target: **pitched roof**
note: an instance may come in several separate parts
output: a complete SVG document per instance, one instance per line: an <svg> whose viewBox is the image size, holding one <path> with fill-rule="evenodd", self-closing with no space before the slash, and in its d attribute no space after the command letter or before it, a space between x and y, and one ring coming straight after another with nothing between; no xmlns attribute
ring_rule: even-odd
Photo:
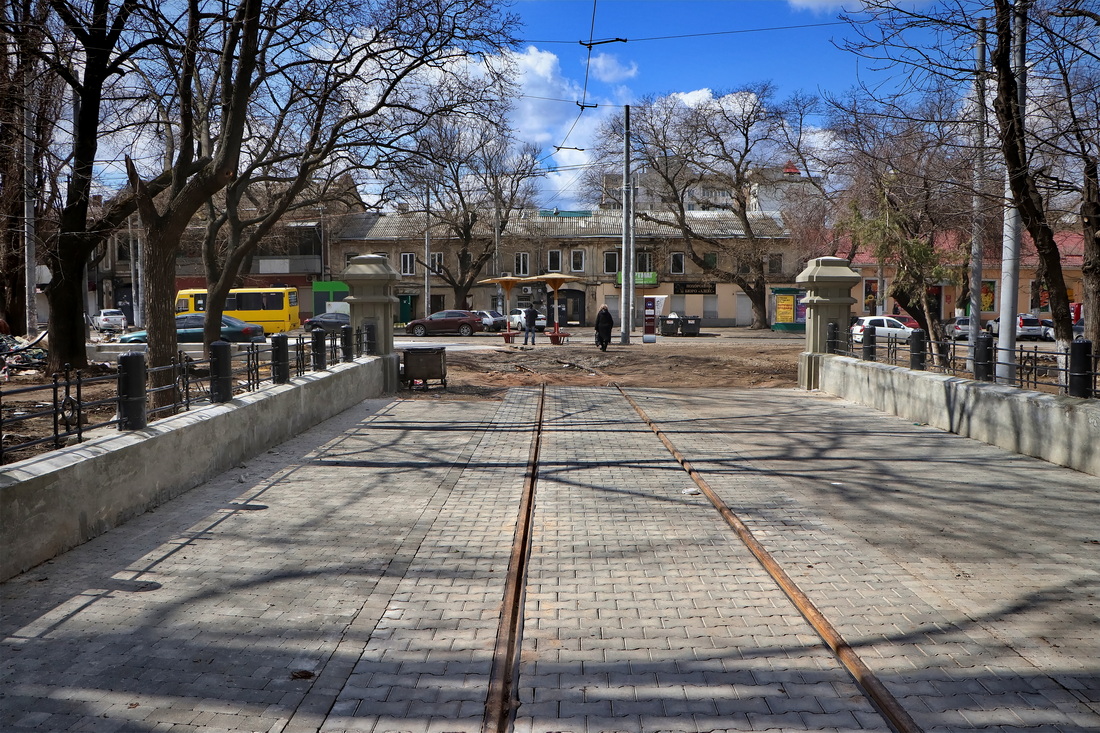
<svg viewBox="0 0 1100 733"><path fill-rule="evenodd" d="M616 238L622 235L622 212L614 210L597 210L585 212L540 211L531 209L518 212L510 218L503 237L534 239ZM424 213L409 213L365 214L349 216L339 238L345 240L406 240L424 237ZM702 236L720 238L740 238L745 235L741 222L728 211L688 212L693 228ZM681 232L676 228L635 218L635 238L678 238ZM755 236L771 238L788 236L778 217L763 214L752 216ZM434 223L431 230L432 239L446 239L454 236L442 224ZM477 238L492 237L488 220L482 220L475 229Z"/></svg>

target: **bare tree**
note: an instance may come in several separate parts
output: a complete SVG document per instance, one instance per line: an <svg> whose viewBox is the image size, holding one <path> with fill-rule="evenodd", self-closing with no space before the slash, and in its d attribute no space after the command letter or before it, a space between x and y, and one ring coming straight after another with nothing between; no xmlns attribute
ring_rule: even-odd
<svg viewBox="0 0 1100 733"><path fill-rule="evenodd" d="M517 143L503 126L490 120L504 115L485 110L480 115L462 118L446 117L435 120L418 136L419 166L407 166L397 179L395 193L428 213L428 221L444 227L457 244L455 264L444 263L433 270L453 288L456 308L468 308L468 294L496 252L499 235L506 229L511 216L519 209L530 205L534 196L534 180L543 174L536 146ZM432 268L432 263L421 263Z"/></svg>
<svg viewBox="0 0 1100 733"><path fill-rule="evenodd" d="M681 95L646 99L631 108L631 147L635 177L649 193L634 214L639 218L678 229L687 255L709 278L735 284L749 297L752 309L752 329L768 328L765 261L782 225L777 212L759 212L754 192L761 183L762 169L782 167L785 156L784 116L769 84L753 84L719 96L698 99ZM716 236L697 225L697 218L689 213L700 208L727 212L739 222L739 237ZM624 132L624 117L613 120L603 131L601 148L604 161L614 160L616 144L621 149ZM605 195L614 195L614 190L601 176L600 185ZM720 258L708 256L717 251Z"/></svg>
<svg viewBox="0 0 1100 733"><path fill-rule="evenodd" d="M218 192L241 178L241 161L245 159L249 182L270 177L281 168L285 187L247 237L254 242L297 200L314 173L339 164L337 148L349 150L345 138L331 136L376 124L375 138L364 134L353 141L365 150L378 139L391 141L409 133L397 112L415 117L436 108L433 101L453 83L447 66L474 53L491 50L507 40L508 20L491 0L460 0L443 5L429 0L395 3L379 0L353 6L343 3L307 9L288 1L263 5L257 0L245 0L215 29L199 22L207 17L221 18L214 6L207 11L192 0L177 42L183 53L176 91L173 184L161 199L142 194L141 176L131 164L130 179L142 203L140 210L148 233L146 269L151 363L167 364L176 348L172 316L175 254L181 235L194 214ZM289 155L293 143L266 148L260 138L278 140L283 133L294 137L290 119L305 121L298 129L306 146ZM245 184L226 197L232 207L243 199ZM207 159L198 171L184 178L183 172L199 159ZM219 286L232 279L219 276ZM323 108L310 108L323 99Z"/></svg>
<svg viewBox="0 0 1100 733"><path fill-rule="evenodd" d="M848 46L854 52L902 72L896 81L904 89L953 88L960 99L966 96L973 76L972 47L978 31L978 17L988 17L992 20L990 74L994 80L993 103L998 129L999 167L1006 171L1012 200L1039 256L1038 279L1047 287L1056 340L1065 347L1071 337L1069 301L1057 240L1058 230L1064 226L1059 210L1068 177L1055 184L1050 174L1051 169L1076 170L1080 176L1076 185L1086 249L1085 300L1095 303L1100 282L1100 252L1094 231L1087 230L1100 208L1097 189L1090 181L1090 159L1095 160L1095 120L1081 114L1079 82L1095 75L1098 60L1094 53L1090 12L1075 0L989 0L983 3L948 0L927 4L901 4L886 0L868 0L862 8L874 18L853 18L853 26L863 37ZM1042 80L1043 104L1020 104L1023 81L1014 59L1015 29L1022 28L1028 15L1042 42L1025 42L1027 75L1031 80ZM1038 111L1040 106L1046 110L1077 110L1076 114L1060 114L1054 126L1064 131L1061 145L1052 145L1051 126ZM1055 24L1055 17L1068 22Z"/></svg>

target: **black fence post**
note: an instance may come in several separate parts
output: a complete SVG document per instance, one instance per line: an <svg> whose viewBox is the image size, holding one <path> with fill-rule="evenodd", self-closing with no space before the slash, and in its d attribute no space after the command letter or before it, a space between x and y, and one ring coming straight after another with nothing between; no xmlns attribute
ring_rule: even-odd
<svg viewBox="0 0 1100 733"><path fill-rule="evenodd" d="M345 362L350 362L354 360L353 327L349 324L344 324L340 326L341 336L342 360Z"/></svg>
<svg viewBox="0 0 1100 733"><path fill-rule="evenodd" d="M862 337L862 360L869 361L876 361L876 327L872 326L868 326L863 330Z"/></svg>
<svg viewBox="0 0 1100 733"><path fill-rule="evenodd" d="M1093 397L1091 368L1092 358L1092 342L1086 339L1079 339L1070 343L1069 357L1068 390L1069 395L1074 397L1089 398Z"/></svg>
<svg viewBox="0 0 1100 733"><path fill-rule="evenodd" d="M210 366L211 370L210 379L210 385L211 401L215 403L223 403L232 400L232 345L228 342L219 340L210 344Z"/></svg>
<svg viewBox="0 0 1100 733"><path fill-rule="evenodd" d="M284 333L278 333L271 336L272 349L271 366L273 383L278 384L287 384L290 380L290 368L288 334Z"/></svg>
<svg viewBox="0 0 1100 733"><path fill-rule="evenodd" d="M917 371L924 371L926 368L928 342L926 338L926 332L921 329L914 329L909 336L910 362L910 369Z"/></svg>
<svg viewBox="0 0 1100 733"><path fill-rule="evenodd" d="M992 381L995 361L994 357L995 353L992 334L983 332L977 335L974 357L974 378L980 381Z"/></svg>
<svg viewBox="0 0 1100 733"><path fill-rule="evenodd" d="M829 322L827 326L826 353L830 354L834 354L838 352L839 332L839 325L834 322Z"/></svg>
<svg viewBox="0 0 1100 733"><path fill-rule="evenodd" d="M118 362L118 406L120 430L137 430L147 427L147 410L146 364L144 352L129 352L121 355Z"/></svg>
<svg viewBox="0 0 1100 733"><path fill-rule="evenodd" d="M311 333L311 345L312 367L312 371L323 371L327 369L326 346L326 332L320 328L315 328Z"/></svg>

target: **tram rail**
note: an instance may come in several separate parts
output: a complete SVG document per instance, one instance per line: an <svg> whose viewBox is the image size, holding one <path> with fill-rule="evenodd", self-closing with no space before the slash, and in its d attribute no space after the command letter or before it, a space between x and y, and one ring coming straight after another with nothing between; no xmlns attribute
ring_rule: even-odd
<svg viewBox="0 0 1100 733"><path fill-rule="evenodd" d="M635 400L617 383L615 388L693 481L801 615L812 627L891 729L899 733L922 733L922 729L826 617L719 495ZM503 600L501 618L494 650L492 671L486 702L483 733L509 733L519 701L515 694L522 640L524 596L533 529L547 390L544 383L540 389L536 414Z"/></svg>

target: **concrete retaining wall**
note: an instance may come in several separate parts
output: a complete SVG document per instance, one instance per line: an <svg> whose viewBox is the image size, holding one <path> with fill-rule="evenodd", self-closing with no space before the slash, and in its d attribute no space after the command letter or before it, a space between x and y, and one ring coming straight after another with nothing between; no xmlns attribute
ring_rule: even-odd
<svg viewBox="0 0 1100 733"><path fill-rule="evenodd" d="M368 398L383 395L386 364L398 357L372 357L331 366L328 371L310 373L282 385L239 396L228 403L205 407L157 421L144 430L125 432L106 430L82 443L0 468L0 580L7 579L95 537Z"/></svg>
<svg viewBox="0 0 1100 733"><path fill-rule="evenodd" d="M1010 387L837 356L822 356L820 363L820 390L844 399L1007 449L1100 477L1100 401L1045 394Z"/></svg>

